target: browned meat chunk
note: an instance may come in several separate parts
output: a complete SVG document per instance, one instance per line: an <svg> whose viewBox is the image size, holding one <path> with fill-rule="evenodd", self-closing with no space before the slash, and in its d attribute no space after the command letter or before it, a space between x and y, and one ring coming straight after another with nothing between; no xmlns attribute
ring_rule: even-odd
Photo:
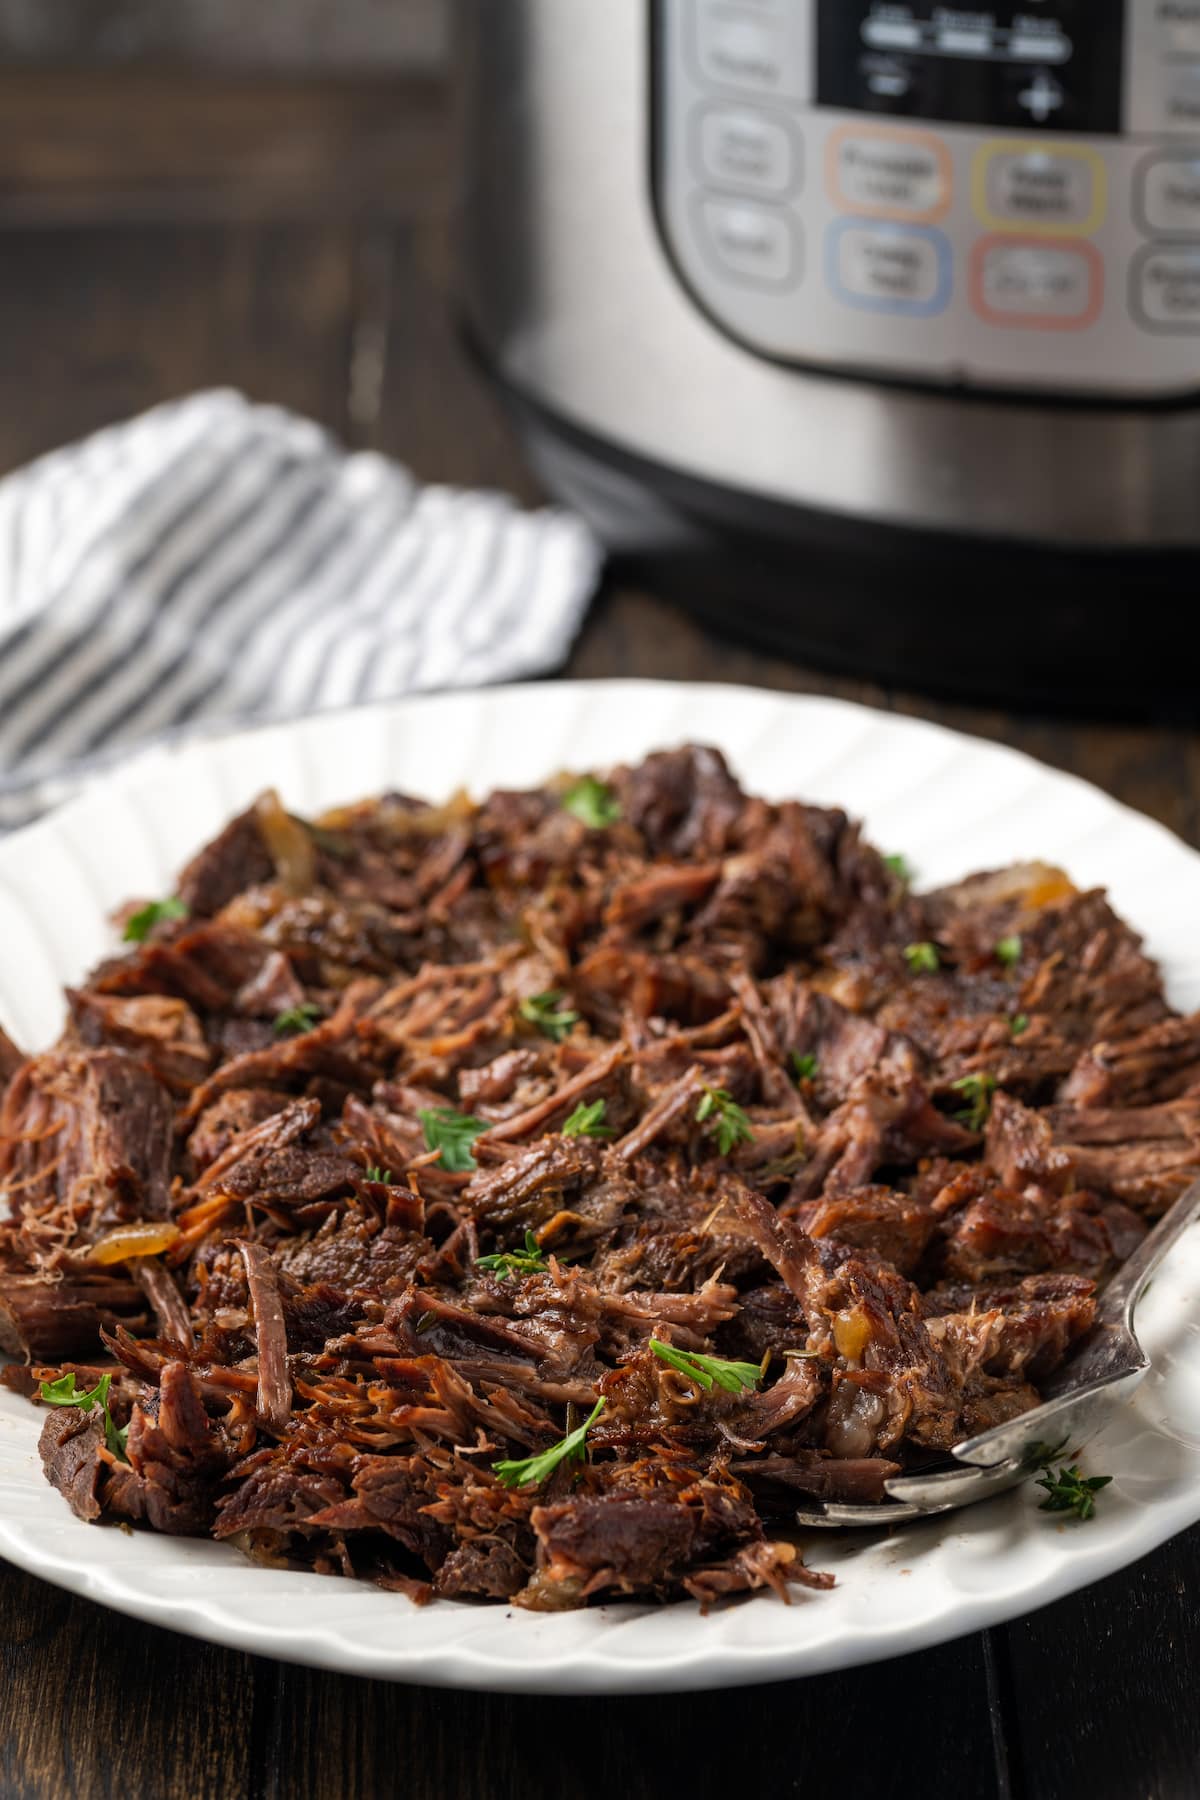
<svg viewBox="0 0 1200 1800"><path fill-rule="evenodd" d="M25 1064L9 1087L0 1109L0 1187L46 1207L57 1204L70 1209L77 1230L82 1219L91 1235L124 1219L162 1218L167 1212L173 1112L165 1089L132 1054L116 1049L78 1050L54 1050Z"/></svg>
<svg viewBox="0 0 1200 1800"><path fill-rule="evenodd" d="M257 808L252 807L231 821L218 836L192 859L180 876L177 892L191 916L198 918L213 916L244 890L269 880L275 872L275 864L263 837Z"/></svg>
<svg viewBox="0 0 1200 1800"><path fill-rule="evenodd" d="M1080 1183L1126 1203L1149 1218L1156 1218L1200 1173L1200 1099L1200 1095L1141 1108L1083 1109L1052 1107L1047 1114L1056 1142L1070 1162Z"/></svg>
<svg viewBox="0 0 1200 1800"><path fill-rule="evenodd" d="M102 1510L100 1490L106 1471L103 1428L95 1413L87 1414L76 1407L57 1407L47 1411L39 1442L39 1451L47 1479L62 1493L77 1516L89 1522L98 1519Z"/></svg>
<svg viewBox="0 0 1200 1800"><path fill-rule="evenodd" d="M853 1247L870 1250L904 1274L914 1273L935 1230L936 1218L928 1205L887 1188L873 1186L807 1203L795 1211L796 1222L814 1239L830 1238Z"/></svg>
<svg viewBox="0 0 1200 1800"><path fill-rule="evenodd" d="M1108 1107L1138 1107L1171 1099L1200 1090L1200 1014L1184 1018L1169 1018L1129 1037L1111 1041L1099 1040L1084 1051L1058 1095L1062 1103L1085 1109Z"/></svg>
<svg viewBox="0 0 1200 1800"><path fill-rule="evenodd" d="M90 1047L108 1044L130 1051L176 1095L185 1094L202 1081L209 1071L212 1056L198 1019L184 1000L154 994L129 998L68 990L73 1019L81 1042Z"/></svg>

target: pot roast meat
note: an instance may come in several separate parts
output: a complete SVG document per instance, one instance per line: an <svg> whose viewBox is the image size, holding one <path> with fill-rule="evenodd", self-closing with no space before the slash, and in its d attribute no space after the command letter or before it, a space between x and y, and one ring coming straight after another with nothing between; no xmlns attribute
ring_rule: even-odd
<svg viewBox="0 0 1200 1800"><path fill-rule="evenodd" d="M2 1101L6 1088L25 1060L21 1052L0 1026L0 1101Z"/></svg>
<svg viewBox="0 0 1200 1800"><path fill-rule="evenodd" d="M806 1203L793 1214L797 1223L814 1239L828 1238L858 1248L866 1248L890 1263L902 1274L910 1275L916 1270L936 1229L936 1216L924 1202L881 1186L869 1186L843 1194L833 1194L819 1200Z"/></svg>
<svg viewBox="0 0 1200 1800"><path fill-rule="evenodd" d="M198 1019L184 1000L161 995L147 995L128 998L68 990L67 995L79 1041L89 1046L108 1044L133 1052L176 1096L186 1095L206 1077L211 1063L211 1053Z"/></svg>
<svg viewBox="0 0 1200 1800"><path fill-rule="evenodd" d="M1106 1106L1138 1106L1161 1102L1200 1090L1200 1014L1182 1018L1169 1018L1132 1035L1112 1041L1098 1041L1083 1052L1060 1091L1059 1098L1064 1103L1089 1109Z"/></svg>
<svg viewBox="0 0 1200 1800"><path fill-rule="evenodd" d="M39 1442L39 1452L47 1479L61 1492L75 1514L87 1522L97 1521L102 1511L100 1487L106 1471L103 1427L98 1419L76 1407L56 1407L47 1411Z"/></svg>
<svg viewBox="0 0 1200 1800"><path fill-rule="evenodd" d="M44 1213L70 1214L78 1238L94 1238L107 1226L134 1219L164 1218L167 1214L174 1113L166 1089L138 1058L123 1050L64 1047L29 1061L14 1077L0 1106L0 1190Z"/></svg>
<svg viewBox="0 0 1200 1800"><path fill-rule="evenodd" d="M188 863L178 879L177 894L193 918L210 917L247 889L269 880L275 872L275 864L262 833L258 808L252 807L236 817Z"/></svg>
<svg viewBox="0 0 1200 1800"><path fill-rule="evenodd" d="M258 1380L257 1408L260 1417L270 1430L278 1434L284 1432L291 1413L292 1391L288 1370L288 1352L286 1322L280 1293L278 1272L271 1256L263 1245L242 1240L237 1245L246 1267L250 1302L257 1348Z"/></svg>
<svg viewBox="0 0 1200 1800"><path fill-rule="evenodd" d="M136 1331L148 1329L152 1315L147 1300L134 1281L118 1270L91 1269L73 1259L41 1271L13 1259L0 1277L0 1351L24 1361L52 1364L95 1353L100 1331L124 1325Z"/></svg>
<svg viewBox="0 0 1200 1800"><path fill-rule="evenodd" d="M183 1362L168 1362L162 1369L157 1392L133 1404L126 1442L126 1462L113 1461L108 1476L104 1510L117 1517L146 1523L153 1529L173 1535L205 1534L213 1525L218 1480L232 1460L204 1408L198 1383Z"/></svg>
<svg viewBox="0 0 1200 1800"><path fill-rule="evenodd" d="M1159 1216L1200 1173L1200 1094L1154 1105L1122 1108L1077 1108L1057 1105L1048 1109L1047 1119L1060 1152L1068 1158L1078 1182L1128 1205L1151 1220Z"/></svg>
<svg viewBox="0 0 1200 1800"><path fill-rule="evenodd" d="M0 1035L0 1346L25 1363L5 1378L19 1392L73 1368L91 1385L108 1369L115 1438L98 1408L50 1407L39 1446L47 1477L80 1517L229 1540L261 1562L358 1575L411 1598L553 1610L631 1597L654 1602L828 1586L774 1530L805 1498L867 1504L961 1438L1023 1414L1093 1321L1098 1291L1200 1165L1200 1022L1171 1012L1157 968L1105 899L1043 863L987 872L926 895L912 892L840 810L746 796L718 750L684 745L604 776L604 824L577 815L572 778L434 807L395 793L305 823L269 794L234 820L185 868L175 890L187 908L69 991L70 1023L59 1045L27 1061ZM743 1365L740 1377L713 1381L696 1357ZM579 1453L564 1459L562 1440L591 1420Z"/></svg>

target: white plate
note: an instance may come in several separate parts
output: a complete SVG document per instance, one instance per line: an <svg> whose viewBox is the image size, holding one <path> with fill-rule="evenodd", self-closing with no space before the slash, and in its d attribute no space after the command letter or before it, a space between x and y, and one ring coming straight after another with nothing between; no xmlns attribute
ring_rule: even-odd
<svg viewBox="0 0 1200 1800"><path fill-rule="evenodd" d="M721 745L750 789L846 806L885 851L902 850L926 884L1027 856L1062 862L1081 884L1103 884L1164 964L1173 1001L1186 1010L1200 1006L1200 858L1167 832L1092 788L1013 752L928 725L835 702L736 688L619 682L540 685L409 701L150 752L110 775L46 820L0 843L0 1019L26 1048L49 1044L61 1025L61 990L112 945L105 913L127 895L169 892L176 869L232 812L270 784L297 810L317 809L391 786L439 799L456 787L532 784L563 767L594 767L695 738ZM423 1609L362 1583L253 1567L229 1546L84 1526L43 1480L35 1448L41 1416L16 1396L0 1395L0 1554L35 1574L139 1618L244 1650L366 1675L466 1687L566 1693L689 1689L792 1677L902 1654L1029 1611L1125 1566L1200 1517L1200 1237L1193 1233L1155 1282L1140 1317L1156 1365L1133 1404L1116 1413L1087 1453L1091 1469L1116 1476L1094 1520L1082 1526L1041 1514L1029 1488L889 1538L813 1535L808 1560L837 1574L836 1588L783 1603L764 1595L702 1617L692 1603L660 1608L620 1605L554 1616L444 1602Z"/></svg>

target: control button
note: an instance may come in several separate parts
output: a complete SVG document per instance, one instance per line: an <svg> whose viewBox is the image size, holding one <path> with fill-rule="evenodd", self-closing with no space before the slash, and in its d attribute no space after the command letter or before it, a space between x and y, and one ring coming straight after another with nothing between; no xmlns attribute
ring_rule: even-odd
<svg viewBox="0 0 1200 1800"><path fill-rule="evenodd" d="M799 237L795 221L783 210L749 201L707 196L700 201L699 214L702 237L710 253L722 271L740 281L780 290L796 283L800 275Z"/></svg>
<svg viewBox="0 0 1200 1800"><path fill-rule="evenodd" d="M1157 8L1158 15L1157 22L1162 50L1167 55L1200 57L1200 4L1195 0L1164 0Z"/></svg>
<svg viewBox="0 0 1200 1800"><path fill-rule="evenodd" d="M971 299L977 314L996 325L1046 329L1082 329L1094 323L1103 304L1104 276L1103 261L1092 246L1076 242L1053 243L1043 239L1021 240L993 236L978 241L971 257Z"/></svg>
<svg viewBox="0 0 1200 1800"><path fill-rule="evenodd" d="M1200 128L1200 62L1170 65L1163 72L1164 87L1162 109L1164 127L1191 130Z"/></svg>
<svg viewBox="0 0 1200 1800"><path fill-rule="evenodd" d="M848 212L915 222L937 220L947 210L951 199L952 169L948 148L937 138L924 133L862 129L851 126L837 129L830 138L827 163L829 182L835 204Z"/></svg>
<svg viewBox="0 0 1200 1800"><path fill-rule="evenodd" d="M1200 248L1153 246L1142 251L1134 262L1131 281L1131 306L1136 319L1146 329L1161 333L1200 334Z"/></svg>
<svg viewBox="0 0 1200 1800"><path fill-rule="evenodd" d="M869 224L846 218L832 224L827 241L827 271L830 288L843 302L872 310L915 316L931 316L945 309L952 288L952 255L949 241L941 232L907 225Z"/></svg>
<svg viewBox="0 0 1200 1800"><path fill-rule="evenodd" d="M1127 133L1194 132L1200 125L1200 0L1146 0L1145 6L1128 8L1125 84L1124 128Z"/></svg>
<svg viewBox="0 0 1200 1800"><path fill-rule="evenodd" d="M695 3L693 9L696 61L702 79L715 84L735 87L757 95L799 95L800 73L796 42L781 22L744 8Z"/></svg>
<svg viewBox="0 0 1200 1800"><path fill-rule="evenodd" d="M1140 228L1147 234L1200 237L1200 155L1154 157L1140 168L1136 184L1135 209Z"/></svg>
<svg viewBox="0 0 1200 1800"><path fill-rule="evenodd" d="M785 194L797 184L800 164L799 147L787 122L743 107L708 108L699 115L693 148L700 179L722 186L742 187L766 194Z"/></svg>
<svg viewBox="0 0 1200 1800"><path fill-rule="evenodd" d="M976 211L985 224L999 230L1043 231L1053 235L1090 235L1102 224L1106 206L1106 171L1102 157L1090 147L1056 145L1051 149L1041 143L998 140L980 147L973 168L973 196Z"/></svg>

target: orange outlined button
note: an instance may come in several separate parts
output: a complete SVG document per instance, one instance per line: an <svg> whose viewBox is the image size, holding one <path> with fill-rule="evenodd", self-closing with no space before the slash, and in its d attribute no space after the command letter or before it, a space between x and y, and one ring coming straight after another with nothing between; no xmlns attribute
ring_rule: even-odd
<svg viewBox="0 0 1200 1800"><path fill-rule="evenodd" d="M1092 245L1073 240L1054 241L1043 237L1020 239L1003 233L979 239L971 253L969 285L972 305L981 318L994 325L1045 330L1080 330L1092 325L1101 312L1104 295L1104 262Z"/></svg>
<svg viewBox="0 0 1200 1800"><path fill-rule="evenodd" d="M827 179L833 202L840 210L854 214L911 223L929 223L942 218L951 203L953 182L952 163L948 147L934 135L921 132L877 129L846 125L832 132L827 149Z"/></svg>
<svg viewBox="0 0 1200 1800"><path fill-rule="evenodd" d="M972 195L975 212L982 222L995 231L1059 237L1092 236L1103 223L1107 208L1107 173L1103 157L1092 147L1030 140L998 139L979 147L972 167Z"/></svg>

